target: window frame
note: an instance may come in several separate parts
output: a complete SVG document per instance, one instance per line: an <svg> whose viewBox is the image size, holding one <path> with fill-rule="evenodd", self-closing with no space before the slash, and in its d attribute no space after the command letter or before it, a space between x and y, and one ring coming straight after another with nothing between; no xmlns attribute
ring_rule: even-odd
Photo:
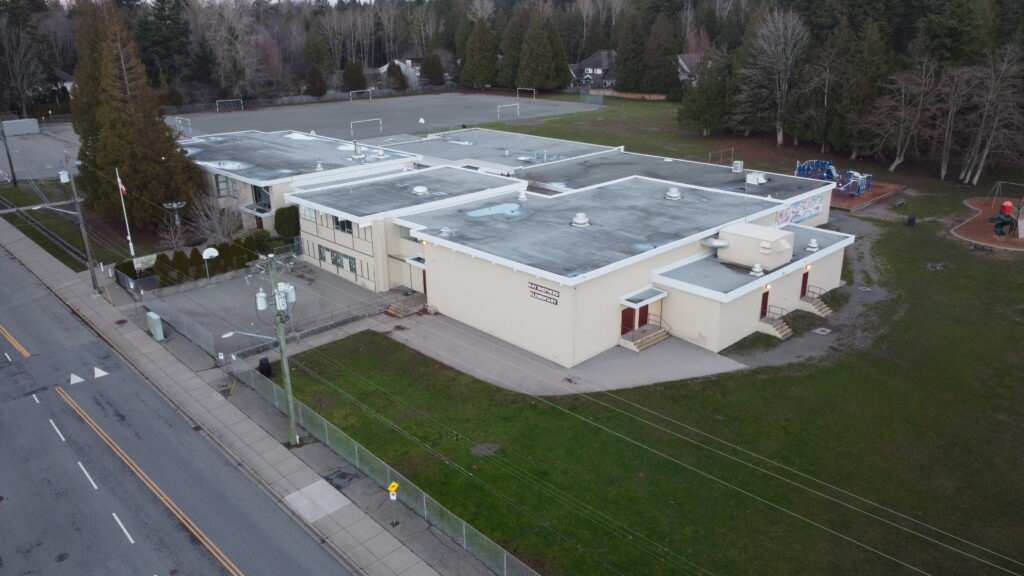
<svg viewBox="0 0 1024 576"><path fill-rule="evenodd" d="M338 216L333 216L333 226L334 230L351 235L353 235L353 222L350 220L343 220L337 217Z"/></svg>

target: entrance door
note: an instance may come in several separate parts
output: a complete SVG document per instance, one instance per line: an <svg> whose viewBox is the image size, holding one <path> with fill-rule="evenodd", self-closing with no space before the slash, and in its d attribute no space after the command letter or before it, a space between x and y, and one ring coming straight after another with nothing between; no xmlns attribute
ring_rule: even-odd
<svg viewBox="0 0 1024 576"><path fill-rule="evenodd" d="M427 277L426 270L422 270L423 290L424 297L425 296L427 296Z"/></svg>
<svg viewBox="0 0 1024 576"><path fill-rule="evenodd" d="M768 311L769 291L765 290L762 295L760 313L760 318L764 318L768 315Z"/></svg>
<svg viewBox="0 0 1024 576"><path fill-rule="evenodd" d="M256 217L256 228L261 230L264 229L264 225L263 220L261 217Z"/></svg>
<svg viewBox="0 0 1024 576"><path fill-rule="evenodd" d="M809 278L809 271L806 271L803 273L800 294L801 299L807 295L807 290Z"/></svg>
<svg viewBox="0 0 1024 576"><path fill-rule="evenodd" d="M643 305L639 310L638 327L644 326L648 324L649 309L648 305Z"/></svg>
<svg viewBox="0 0 1024 576"><path fill-rule="evenodd" d="M621 317L621 330L620 335L624 335L631 331L635 328L635 309L627 307L622 310Z"/></svg>

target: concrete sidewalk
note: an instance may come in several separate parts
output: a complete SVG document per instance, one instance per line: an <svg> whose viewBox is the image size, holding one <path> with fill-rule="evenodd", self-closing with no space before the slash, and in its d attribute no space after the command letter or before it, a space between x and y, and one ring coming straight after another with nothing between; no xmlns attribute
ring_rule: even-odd
<svg viewBox="0 0 1024 576"><path fill-rule="evenodd" d="M223 452L250 476L353 573L379 576L485 575L491 573L463 549L408 510L402 510L396 529L390 526L390 506L382 513L388 495L321 445L312 445L293 450L284 447L286 424L283 417L249 390L236 389L231 402L219 391L228 385L227 375L180 341L166 347L155 341L128 316L142 313L131 304L111 305L106 286L101 297L92 293L88 272L74 273L4 220L0 219L0 243L144 376L196 426L200 427ZM353 499L335 488L352 493ZM112 296L120 288L110 287ZM101 275L101 282L111 281Z"/></svg>

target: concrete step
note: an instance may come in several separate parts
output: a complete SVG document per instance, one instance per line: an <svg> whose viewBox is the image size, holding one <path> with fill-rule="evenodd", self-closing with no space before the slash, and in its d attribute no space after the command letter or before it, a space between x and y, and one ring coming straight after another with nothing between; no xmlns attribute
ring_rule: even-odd
<svg viewBox="0 0 1024 576"><path fill-rule="evenodd" d="M620 345L635 352L639 352L656 344L667 339L670 335L665 329L658 329L634 340L624 338L620 338Z"/></svg>

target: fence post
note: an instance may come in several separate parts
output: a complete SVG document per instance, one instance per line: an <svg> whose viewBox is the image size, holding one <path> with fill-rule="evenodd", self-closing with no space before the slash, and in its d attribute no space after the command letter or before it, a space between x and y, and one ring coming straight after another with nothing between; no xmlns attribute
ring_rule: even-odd
<svg viewBox="0 0 1024 576"><path fill-rule="evenodd" d="M461 520L463 525L462 525L463 547L465 549L467 549L466 527L466 523L465 521L460 519Z"/></svg>
<svg viewBox="0 0 1024 576"><path fill-rule="evenodd" d="M428 521L429 524L429 520L428 511L427 507L426 492L422 492L423 499L423 503L424 519Z"/></svg>

